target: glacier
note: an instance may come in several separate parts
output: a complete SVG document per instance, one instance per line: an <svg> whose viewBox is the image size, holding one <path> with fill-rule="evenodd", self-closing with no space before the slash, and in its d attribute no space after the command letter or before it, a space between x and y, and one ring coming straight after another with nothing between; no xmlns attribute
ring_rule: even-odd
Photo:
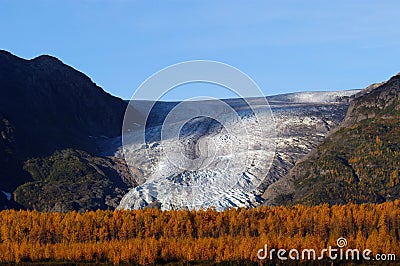
<svg viewBox="0 0 400 266"><path fill-rule="evenodd" d="M145 136L145 142L141 141L143 132L130 130L126 137L125 145L113 148L116 156L125 159L135 179L139 185L130 189L120 202L118 209L140 209L148 207L156 207L163 210L178 209L205 209L213 207L218 210L235 207L256 207L264 202L263 193L268 186L282 177L293 167L295 163L323 140L327 134L343 120L348 107L348 99L359 90L331 92L305 92L272 96L267 97L271 112L260 110L255 118L245 101L251 102L252 107L264 99L228 99L223 101L234 110L236 117L229 112L218 110L212 100L192 102L186 103L171 120L167 116L181 103L177 102L156 102L138 101L133 103L136 110L146 109L150 105L154 105L147 122ZM217 113L214 119L206 116L185 120L193 109L209 109ZM108 146L121 142L119 140L109 140Z"/></svg>

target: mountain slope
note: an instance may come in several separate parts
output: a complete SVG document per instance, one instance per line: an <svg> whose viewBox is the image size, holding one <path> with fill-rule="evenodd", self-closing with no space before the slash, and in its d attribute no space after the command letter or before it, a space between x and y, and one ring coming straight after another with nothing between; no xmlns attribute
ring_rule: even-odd
<svg viewBox="0 0 400 266"><path fill-rule="evenodd" d="M94 139L90 137L114 137L121 134L121 123L126 107L125 102L105 92L90 80L87 76L64 64L54 57L43 55L30 60L21 59L5 51L0 51L0 90L2 96L0 100L0 113L14 125L16 137L23 144L20 148L24 155L41 155L45 153L50 153L57 149L69 147L83 148L87 150L95 152L97 148Z"/></svg>
<svg viewBox="0 0 400 266"><path fill-rule="evenodd" d="M107 93L90 80L86 75L66 65L56 58L44 55L28 60L17 57L6 51L0 50L0 190L10 194L19 186L36 180L29 171L24 171L23 166L26 160L35 158L40 159L51 155L55 152L70 148L88 152L84 157L89 157L102 152L100 143L109 138L113 138L121 135L122 122L127 104L122 100ZM33 207L28 202L38 195L31 194L31 198L23 199L19 196L19 201L25 207ZM0 196L0 206L14 206L12 201ZM55 192L45 196L48 198L52 195L56 200L59 195ZM61 161L66 158L55 156ZM44 193L49 193L49 190L44 189Z"/></svg>
<svg viewBox="0 0 400 266"><path fill-rule="evenodd" d="M75 210L79 211L114 208L118 205L120 200L129 188L137 184L128 177L129 171L125 164L114 158L105 158L92 156L86 152L70 149L66 149L68 150L58 151L49 157L27 160L23 168L32 175L33 181L25 183L17 188L15 192L15 201L28 208L44 211L70 211Z"/></svg>
<svg viewBox="0 0 400 266"><path fill-rule="evenodd" d="M399 177L400 161L400 133L398 129L400 125L400 76L396 75L383 84L372 86L358 93L351 101L349 109L345 119L341 126L303 160L297 163L287 176L269 187L264 195L267 204L319 204L323 203L340 204L351 202L359 203L366 202L380 202L400 198L400 181Z"/></svg>

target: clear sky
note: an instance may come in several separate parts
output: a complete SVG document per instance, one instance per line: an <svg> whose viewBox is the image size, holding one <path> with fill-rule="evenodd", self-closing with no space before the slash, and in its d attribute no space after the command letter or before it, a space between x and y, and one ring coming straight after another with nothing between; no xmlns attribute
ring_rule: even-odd
<svg viewBox="0 0 400 266"><path fill-rule="evenodd" d="M31 58L41 54L50 54L90 76L92 80L112 94L126 99L130 98L136 88L153 73L171 64L194 59L216 60L232 65L242 70L255 80L266 95L307 90L328 90L361 88L375 82L383 81L400 71L400 1L376 0L326 0L226 1L104 1L98 0L34 1L0 0L0 47L24 58ZM206 86L201 94L220 97L227 96L224 91L217 92L212 86ZM167 99L185 98L192 95L183 90L178 90Z"/></svg>

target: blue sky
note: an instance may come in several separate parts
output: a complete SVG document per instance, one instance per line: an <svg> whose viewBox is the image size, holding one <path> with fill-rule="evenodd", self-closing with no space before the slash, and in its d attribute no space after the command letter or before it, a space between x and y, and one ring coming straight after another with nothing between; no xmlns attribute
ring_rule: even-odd
<svg viewBox="0 0 400 266"><path fill-rule="evenodd" d="M92 80L112 94L127 99L144 80L157 71L172 64L188 60L201 59L221 61L238 68L255 80L266 95L307 90L328 90L360 88L386 79L400 71L400 21L399 17L400 1L355 0L335 1L314 0L300 1L146 1L76 1L28 1L0 0L0 47L24 58L31 58L41 54L50 54L90 76ZM165 99L181 99L201 95L220 97L230 96L224 89L218 90L213 86L197 87L189 86L171 92Z"/></svg>

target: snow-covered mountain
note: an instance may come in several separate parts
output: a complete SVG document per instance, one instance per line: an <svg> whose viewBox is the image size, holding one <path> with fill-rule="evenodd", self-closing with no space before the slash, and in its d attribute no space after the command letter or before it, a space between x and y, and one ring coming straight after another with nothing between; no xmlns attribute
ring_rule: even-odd
<svg viewBox="0 0 400 266"><path fill-rule="evenodd" d="M146 129L146 141L143 146L141 132L133 130L126 135L125 147L115 147L116 143L120 143L120 139L114 139L107 144L109 148L116 151L114 156L125 157L133 175L140 185L132 189L123 197L118 208L123 209L137 209L152 205L163 209L173 209L182 208L195 209L213 207L220 210L230 207L252 207L263 203L262 194L269 185L283 176L293 167L294 163L324 139L327 133L344 119L348 106L348 98L359 90L332 92L304 92L267 97L271 109L261 109L252 113L249 106L260 106L265 99L255 98L247 99L248 104L241 99L222 100L233 109L234 113L219 110L215 101L203 101L186 103L170 102L156 102L149 116ZM217 119L198 117L182 123L183 119L194 110L206 110L211 109ZM136 110L144 110L155 103L143 101L132 102ZM177 106L183 106L178 112L186 115L174 115L174 119L168 119L168 115L175 110Z"/></svg>

